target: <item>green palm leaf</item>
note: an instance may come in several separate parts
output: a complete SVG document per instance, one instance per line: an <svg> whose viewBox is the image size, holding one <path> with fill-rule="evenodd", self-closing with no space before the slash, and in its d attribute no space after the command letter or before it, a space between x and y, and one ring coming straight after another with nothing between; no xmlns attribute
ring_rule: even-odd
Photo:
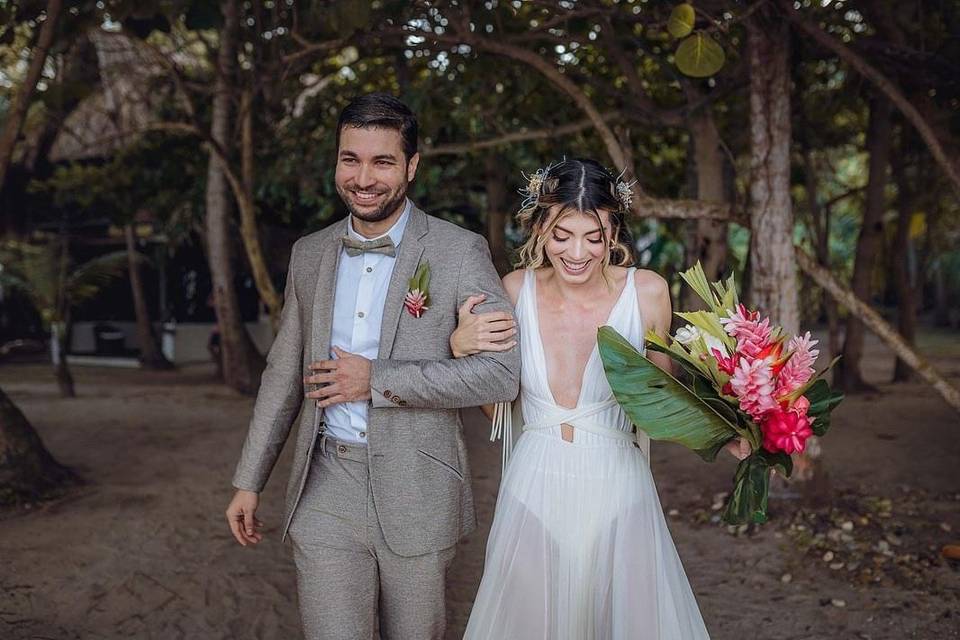
<svg viewBox="0 0 960 640"><path fill-rule="evenodd" d="M94 258L80 265L66 281L66 294L72 304L78 304L89 299L96 297L105 286L114 280L123 276L129 269L128 255L126 251L117 251Z"/></svg>
<svg viewBox="0 0 960 640"><path fill-rule="evenodd" d="M712 459L721 446L741 431L737 425L733 424L674 377L666 373L645 357L611 327L604 326L598 330L598 347L608 381L618 402L635 425L652 439L676 442L694 450L707 459Z"/></svg>

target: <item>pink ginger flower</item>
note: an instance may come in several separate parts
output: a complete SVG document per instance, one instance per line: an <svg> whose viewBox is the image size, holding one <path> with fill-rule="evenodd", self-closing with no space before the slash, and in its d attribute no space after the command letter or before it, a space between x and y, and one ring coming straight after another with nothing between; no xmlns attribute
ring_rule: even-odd
<svg viewBox="0 0 960 640"><path fill-rule="evenodd" d="M738 304L736 310L730 310L728 318L719 318L727 333L737 340L737 350L741 353L750 357L755 357L762 351L770 345L771 328L769 318L764 318L761 322L759 312L749 310L742 304Z"/></svg>
<svg viewBox="0 0 960 640"><path fill-rule="evenodd" d="M418 289L409 290L404 299L404 306L408 312L416 318L420 318L423 312L429 308L426 305L426 294Z"/></svg>
<svg viewBox="0 0 960 640"><path fill-rule="evenodd" d="M738 398L740 408L758 421L768 412L778 407L774 396L775 384L771 364L768 360L742 358L731 378L729 383L734 395Z"/></svg>
<svg viewBox="0 0 960 640"><path fill-rule="evenodd" d="M789 410L800 414L805 415L808 413L810 405L809 400L804 396L799 396L789 408ZM813 422L813 419L810 419L811 423Z"/></svg>
<svg viewBox="0 0 960 640"><path fill-rule="evenodd" d="M819 354L819 350L813 348L819 341L811 339L811 335L808 331L805 335L792 337L787 345L787 350L792 353L780 372L777 381L776 397L780 398L785 397L809 381L815 371L813 364Z"/></svg>
<svg viewBox="0 0 960 640"><path fill-rule="evenodd" d="M717 349L715 348L711 350L717 364L719 370L729 375L733 375L736 369L739 358L737 353L732 354L731 356L727 357Z"/></svg>
<svg viewBox="0 0 960 640"><path fill-rule="evenodd" d="M811 428L812 420L806 415L804 407L809 407L809 402L803 405L798 402L793 407L786 409L779 407L767 414L761 424L761 430L763 434L763 447L773 453L780 451L790 454L803 452L806 440L814 434Z"/></svg>

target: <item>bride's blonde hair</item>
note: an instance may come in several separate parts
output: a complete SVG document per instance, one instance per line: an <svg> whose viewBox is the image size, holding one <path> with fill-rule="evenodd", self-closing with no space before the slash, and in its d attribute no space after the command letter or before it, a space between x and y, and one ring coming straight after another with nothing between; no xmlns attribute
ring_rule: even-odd
<svg viewBox="0 0 960 640"><path fill-rule="evenodd" d="M604 226L599 211L607 211L613 228L609 240L606 234L602 235L606 251L602 263L604 274L608 265L629 266L634 263L631 237L624 219L629 199L629 187L618 182L607 169L593 159L571 159L542 169L531 177L525 193L527 197L517 214L516 219L526 239L519 249L517 268L539 268L547 262L545 245L551 233L562 218L574 213L594 215L599 225ZM557 206L559 213L549 220L550 211Z"/></svg>

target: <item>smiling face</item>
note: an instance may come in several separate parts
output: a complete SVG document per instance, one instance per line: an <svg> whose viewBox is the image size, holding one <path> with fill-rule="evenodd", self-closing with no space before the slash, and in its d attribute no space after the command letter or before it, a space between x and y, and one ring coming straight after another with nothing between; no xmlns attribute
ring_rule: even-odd
<svg viewBox="0 0 960 640"><path fill-rule="evenodd" d="M607 262L608 248L611 244L612 225L609 212L601 210L598 215L576 211L563 213L558 206L550 214L545 224L546 235L544 246L545 255L557 274L567 283L578 284L590 281L596 274L600 273Z"/></svg>
<svg viewBox="0 0 960 640"><path fill-rule="evenodd" d="M407 160L404 153L401 134L398 130L378 127L362 128L348 126L341 129L335 177L336 189L355 220L355 229L362 234L382 232L386 231L403 211L408 185L414 178L419 160L419 153Z"/></svg>

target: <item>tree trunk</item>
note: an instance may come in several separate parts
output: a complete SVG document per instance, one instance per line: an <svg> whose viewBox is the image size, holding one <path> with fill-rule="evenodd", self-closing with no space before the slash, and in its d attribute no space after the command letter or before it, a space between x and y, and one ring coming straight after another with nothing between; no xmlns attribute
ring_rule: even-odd
<svg viewBox="0 0 960 640"><path fill-rule="evenodd" d="M934 325L938 327L951 327L950 308L951 303L948 289L944 261L942 256L935 260L934 273Z"/></svg>
<svg viewBox="0 0 960 640"><path fill-rule="evenodd" d="M243 325L234 284L234 269L231 260L231 244L230 221L231 206L226 179L220 163L212 152L209 159L205 199L206 205L205 225L216 315L220 330L224 380L227 385L244 394L254 394L258 384L257 378L262 368L262 359ZM224 21L220 39L212 111L211 137L214 143L225 152L229 147L231 131L231 89L235 62L239 14L237 0L224 0L221 4Z"/></svg>
<svg viewBox="0 0 960 640"><path fill-rule="evenodd" d="M691 116L688 123L689 133L692 141L696 174L697 200L710 202L721 202L725 201L724 176L724 157L721 150L719 133L708 107ZM689 268L699 260L709 281L721 280L727 257L727 222L708 219L699 219L688 224L693 224L693 241L687 245L686 263ZM684 288L682 307L687 310L702 309L704 303L688 288Z"/></svg>
<svg viewBox="0 0 960 640"><path fill-rule="evenodd" d="M8 505L35 501L49 497L70 484L78 483L78 478L72 471L55 460L45 447L39 436L19 409L0 388L0 505Z"/></svg>
<svg viewBox="0 0 960 640"><path fill-rule="evenodd" d="M7 170L11 161L16 141L20 134L30 102L42 73L50 48L53 43L62 7L62 0L48 0L45 16L22 87L16 96L6 118L0 140L0 192L3 188Z"/></svg>
<svg viewBox="0 0 960 640"><path fill-rule="evenodd" d="M268 309L274 331L278 329L283 302L272 281L263 253L256 217L256 210L254 200L254 169L253 120L253 96L249 90L244 90L241 102L241 144L242 190L238 198L241 217L241 235L246 253L258 292Z"/></svg>
<svg viewBox="0 0 960 640"><path fill-rule="evenodd" d="M863 219L857 245L851 289L859 299L869 301L871 297L873 274L877 264L883 240L883 215L885 208L885 190L887 185L892 133L891 126L892 104L884 97L876 95L870 103L870 121L867 133L867 146L869 153L869 174ZM837 364L834 379L838 387L849 392L857 392L874 389L863 380L860 368L864 341L864 325L857 316L850 315L847 320L841 360Z"/></svg>
<svg viewBox="0 0 960 640"><path fill-rule="evenodd" d="M67 398L76 397L74 380L68 366L67 359L68 344L65 339L66 333L66 322L54 320L51 324L51 341L50 345L51 359L54 369L54 374L62 397Z"/></svg>
<svg viewBox="0 0 960 640"><path fill-rule="evenodd" d="M128 268L136 321L138 341L140 348L140 362L145 368L161 370L172 368L172 364L164 357L159 348L157 338L152 325L144 291L140 270L140 260L136 250L133 225L129 224L125 226L125 238L128 257Z"/></svg>
<svg viewBox="0 0 960 640"><path fill-rule="evenodd" d="M793 216L790 195L790 133L789 24L781 20L765 18L763 10L747 21L748 56L750 72L750 120L751 166L749 212L752 232L750 246L751 285L748 297L752 305L771 317L773 322L782 325L788 334L795 334L799 329L798 287L793 242Z"/></svg>
<svg viewBox="0 0 960 640"><path fill-rule="evenodd" d="M915 343L917 316L917 303L914 283L916 279L911 269L912 257L912 244L910 231L913 214L915 191L910 187L902 158L892 163L897 187L897 197L898 219L892 261L894 281L898 306L898 330L907 344L913 347ZM912 370L899 356L895 363L893 382L909 381L912 377Z"/></svg>
<svg viewBox="0 0 960 640"><path fill-rule="evenodd" d="M487 200L486 223L486 233L494 264L498 272L502 276L509 272L511 268L506 246L506 227L508 219L507 208L507 196L506 189L507 179L504 166L497 154L490 153L485 156L485 184Z"/></svg>

